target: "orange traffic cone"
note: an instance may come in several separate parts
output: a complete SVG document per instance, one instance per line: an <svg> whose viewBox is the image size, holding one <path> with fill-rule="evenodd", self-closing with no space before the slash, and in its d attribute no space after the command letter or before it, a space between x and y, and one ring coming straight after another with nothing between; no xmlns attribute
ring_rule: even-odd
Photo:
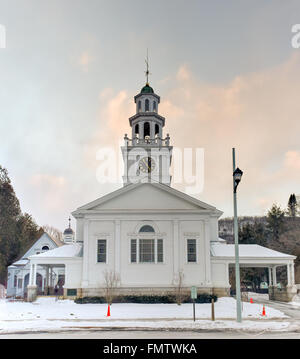
<svg viewBox="0 0 300 359"><path fill-rule="evenodd" d="M110 317L110 304L108 304L107 317Z"/></svg>
<svg viewBox="0 0 300 359"><path fill-rule="evenodd" d="M250 303L253 303L253 299L251 297L250 299Z"/></svg>
<svg viewBox="0 0 300 359"><path fill-rule="evenodd" d="M263 304L262 316L266 316L265 307Z"/></svg>

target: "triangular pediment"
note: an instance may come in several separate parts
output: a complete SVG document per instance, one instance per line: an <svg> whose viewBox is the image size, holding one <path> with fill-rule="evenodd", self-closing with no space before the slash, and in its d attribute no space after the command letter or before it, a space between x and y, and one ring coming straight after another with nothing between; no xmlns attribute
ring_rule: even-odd
<svg viewBox="0 0 300 359"><path fill-rule="evenodd" d="M123 210L181 210L185 211L192 210L197 210L215 212L221 214L216 208L172 188L166 185L155 183L141 183L137 184L131 184L100 198L81 207L76 210L73 215L88 211Z"/></svg>

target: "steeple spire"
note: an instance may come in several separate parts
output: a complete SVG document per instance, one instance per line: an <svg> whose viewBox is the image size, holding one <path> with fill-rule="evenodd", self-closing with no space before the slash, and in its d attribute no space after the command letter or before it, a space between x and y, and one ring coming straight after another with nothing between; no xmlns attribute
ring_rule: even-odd
<svg viewBox="0 0 300 359"><path fill-rule="evenodd" d="M166 138L163 137L163 128L165 125L165 118L159 115L158 110L158 106L160 102L160 98L149 84L149 59L147 50L147 57L145 61L146 65L146 71L145 71L147 83L134 98L136 106L136 113L128 119L132 130L132 136L130 139L126 134L124 138L125 145L121 147L124 161L124 174L123 179L124 185L128 185L132 183L143 182L148 182L152 181L169 185L171 181L171 177L169 173L172 155L172 146L170 146L170 138L168 134Z"/></svg>
<svg viewBox="0 0 300 359"><path fill-rule="evenodd" d="M66 243L70 243L75 241L75 236L73 231L71 227L71 219L70 217L68 218L69 224L68 229L67 227L63 233L63 241Z"/></svg>
<svg viewBox="0 0 300 359"><path fill-rule="evenodd" d="M151 73L149 71L149 66L148 51L148 47L147 50L147 57L145 61L146 65L146 72L145 70L146 78L146 85L149 85L149 76Z"/></svg>

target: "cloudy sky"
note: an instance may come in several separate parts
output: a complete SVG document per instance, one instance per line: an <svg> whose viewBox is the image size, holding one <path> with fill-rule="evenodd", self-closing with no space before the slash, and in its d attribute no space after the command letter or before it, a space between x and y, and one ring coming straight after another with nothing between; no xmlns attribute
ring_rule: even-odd
<svg viewBox="0 0 300 359"><path fill-rule="evenodd" d="M96 175L99 164L96 152L105 146L117 148L125 132L130 134L128 119L135 111L133 98L144 84L145 56L148 47L151 73L150 83L161 98L159 113L166 118L165 134L170 133L172 144L180 148L204 148L204 190L194 196L224 211L224 216L232 216L232 166L231 149L236 146L238 166L245 172L239 188L239 215L263 215L275 201L285 208L290 193L300 194L300 50L292 47L292 25L300 23L300 1L227 1L131 0L127 1L107 0L0 0L0 23L6 27L6 49L0 49L0 164L7 168L23 210L31 214L40 225L48 224L64 230L70 211L116 188L121 184L99 184ZM185 190L185 183L173 185L178 189Z"/></svg>

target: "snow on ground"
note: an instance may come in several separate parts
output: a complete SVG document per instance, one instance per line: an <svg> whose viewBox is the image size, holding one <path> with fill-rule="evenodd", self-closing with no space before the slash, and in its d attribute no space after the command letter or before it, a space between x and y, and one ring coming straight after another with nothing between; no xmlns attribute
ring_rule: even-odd
<svg viewBox="0 0 300 359"><path fill-rule="evenodd" d="M135 329L137 328L141 330L197 330L238 330L250 332L275 331L287 331L290 324L289 322L263 321L251 321L247 320L240 323L230 320L220 320L214 321L204 320L200 320L193 322L193 320L157 321L114 321L108 320L104 322L97 322L84 321L82 322L57 320L53 321L48 321L43 319L38 321L31 320L23 322L15 322L13 321L5 323L3 328L3 322L0 321L0 339L2 334L45 331L71 331L87 329L91 330L100 329L115 329Z"/></svg>
<svg viewBox="0 0 300 359"><path fill-rule="evenodd" d="M268 293L264 294L265 293L248 292L248 299L249 301L251 297L254 301L257 300L269 300L269 295Z"/></svg>
<svg viewBox="0 0 300 359"><path fill-rule="evenodd" d="M300 306L300 297L299 295L295 295L292 302L289 302L289 304L296 306Z"/></svg>
<svg viewBox="0 0 300 359"><path fill-rule="evenodd" d="M179 306L175 304L134 304L116 303L111 306L111 317L107 318L107 304L77 304L70 300L61 300L55 301L55 298L45 298L41 297L35 303L19 302L10 302L6 300L0 300L0 333L45 329L50 330L74 327L116 327L179 328L237 328L244 328L266 330L272 328L276 330L283 329L289 325L285 322L270 322L265 319L287 318L283 313L272 308L266 307L266 317L262 317L262 305L242 302L243 310L242 314L244 319L257 319L254 321L245 321L240 324L228 319L236 320L236 300L228 297L219 298L215 306L215 322L210 321L211 315L211 304L196 304L196 322L192 322L193 308L192 304L183 304Z"/></svg>

